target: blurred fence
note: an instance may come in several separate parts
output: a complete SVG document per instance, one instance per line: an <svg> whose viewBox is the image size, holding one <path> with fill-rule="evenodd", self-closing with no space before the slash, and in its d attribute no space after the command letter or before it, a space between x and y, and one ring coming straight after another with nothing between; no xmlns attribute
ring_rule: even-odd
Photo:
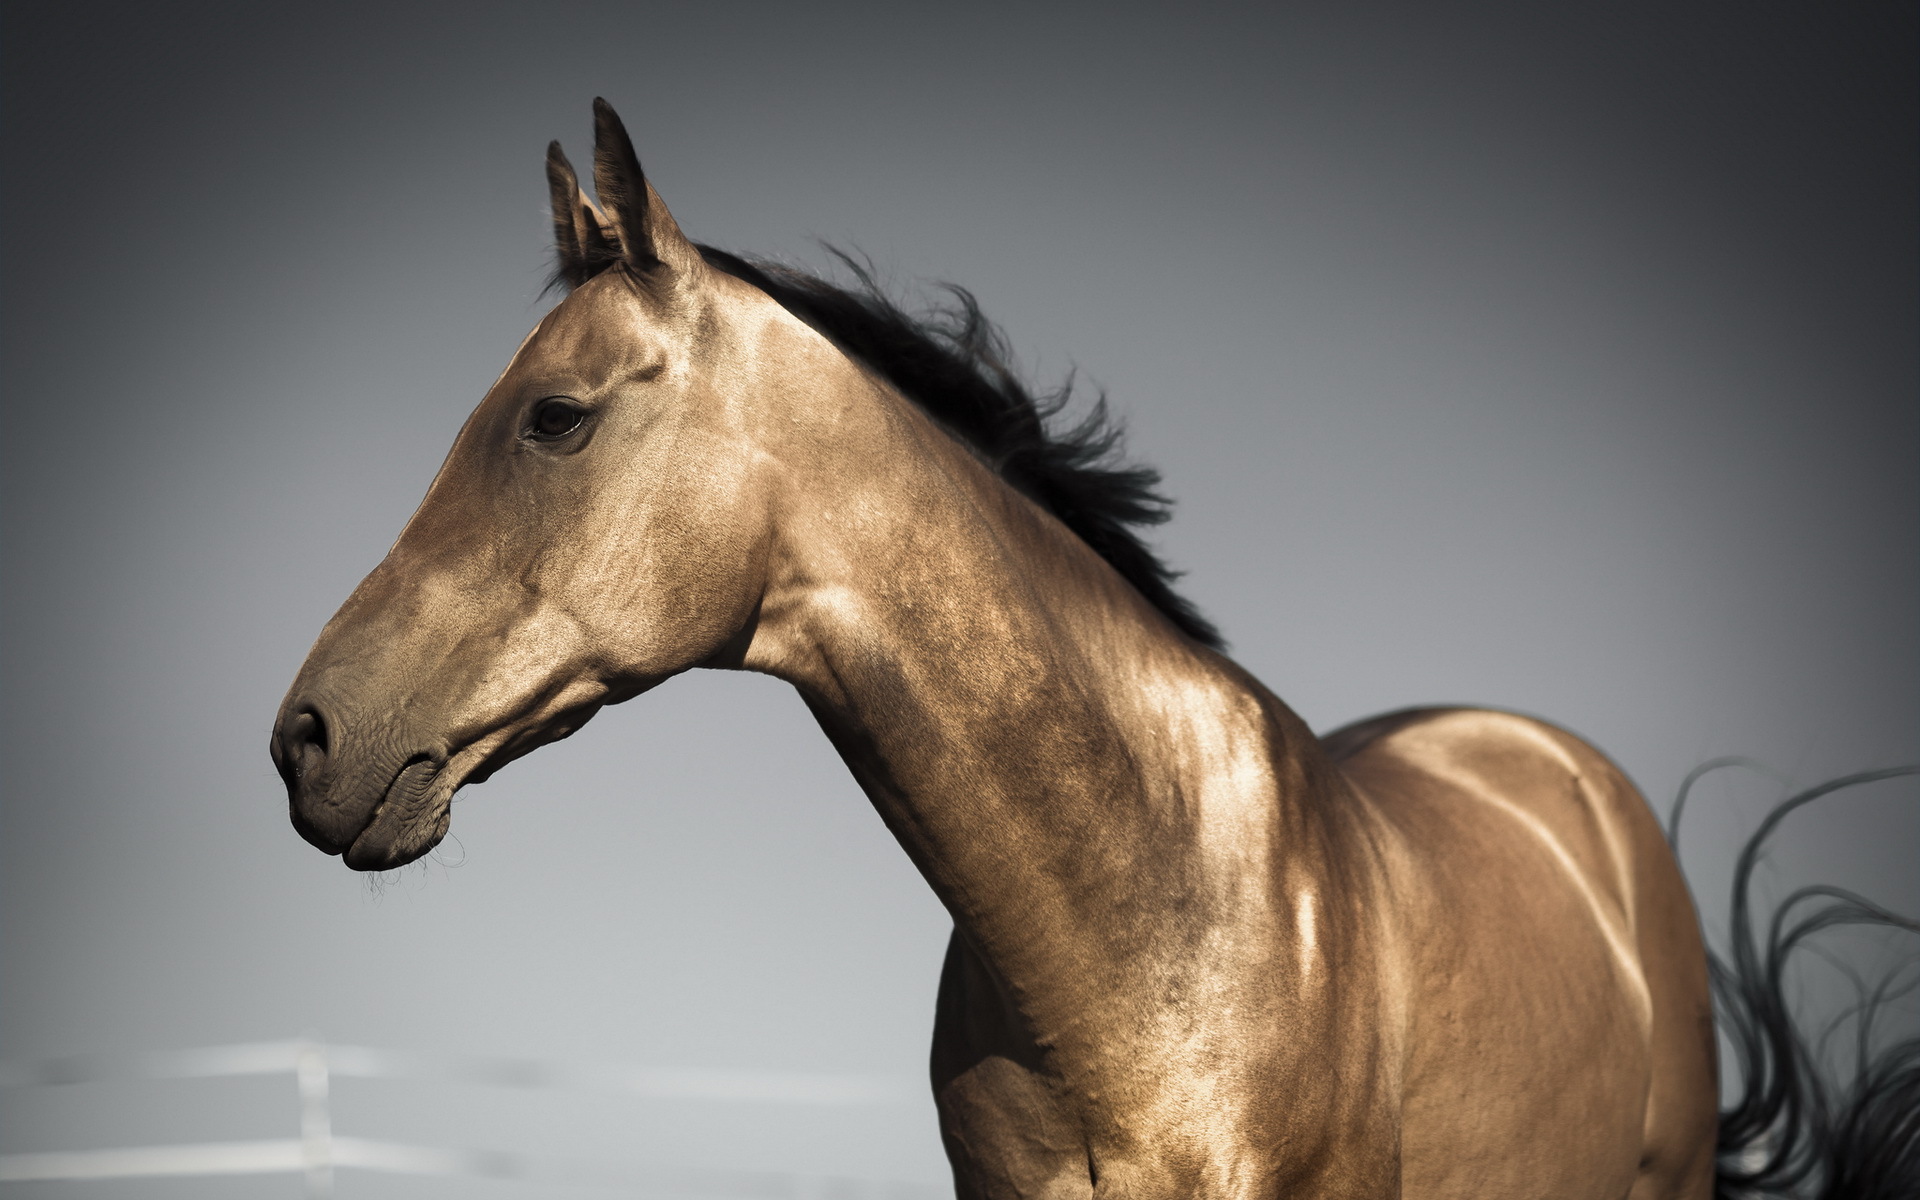
<svg viewBox="0 0 1920 1200"><path fill-rule="evenodd" d="M789 1172L653 1167L484 1149L424 1146L335 1134L330 1105L331 1080L340 1078L423 1081L525 1089L595 1090L648 1098L836 1106L899 1102L909 1091L900 1081L872 1076L559 1063L522 1059L408 1052L329 1044L313 1038L117 1056L84 1056L0 1064L0 1089L33 1089L132 1080L183 1080L290 1074L299 1096L299 1137L0 1154L0 1183L264 1174L303 1174L309 1200L332 1197L335 1171L354 1170L409 1175L517 1180L645 1196L734 1197L770 1200L934 1200L951 1192L925 1184Z"/></svg>

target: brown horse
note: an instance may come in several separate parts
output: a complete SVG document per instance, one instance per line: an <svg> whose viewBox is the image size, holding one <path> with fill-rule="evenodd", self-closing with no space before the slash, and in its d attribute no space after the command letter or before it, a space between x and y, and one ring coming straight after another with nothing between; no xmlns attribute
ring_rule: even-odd
<svg viewBox="0 0 1920 1200"><path fill-rule="evenodd" d="M690 244L646 180L617 117L597 103L594 204L555 145L548 161L565 299L539 323L465 425L425 499L391 551L324 629L281 708L272 744L301 834L357 870L389 869L422 855L446 834L453 791L693 666L763 671L793 683L956 923L938 999L931 1075L959 1193L968 1197L1705 1197L1713 1189L1716 1074L1706 963L1691 900L1655 819L1622 773L1579 738L1528 717L1465 709L1400 712L1321 737L1227 657L1128 527L1164 515L1149 472L1107 465L1113 437L1098 421L1052 434L966 298L953 324L923 329L876 297Z"/></svg>

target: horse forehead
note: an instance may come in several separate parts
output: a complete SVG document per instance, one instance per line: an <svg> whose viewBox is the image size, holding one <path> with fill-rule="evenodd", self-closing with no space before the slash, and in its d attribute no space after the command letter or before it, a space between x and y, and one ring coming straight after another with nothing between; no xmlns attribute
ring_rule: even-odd
<svg viewBox="0 0 1920 1200"><path fill-rule="evenodd" d="M508 371L542 370L560 366L575 374L617 373L642 359L657 359L667 352L672 339L669 321L643 304L625 288L599 286L602 281L594 279L547 314L523 342Z"/></svg>

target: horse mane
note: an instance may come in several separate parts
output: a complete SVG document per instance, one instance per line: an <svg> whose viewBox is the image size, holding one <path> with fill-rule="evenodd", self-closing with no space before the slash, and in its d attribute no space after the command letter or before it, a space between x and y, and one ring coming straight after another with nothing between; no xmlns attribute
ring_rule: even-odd
<svg viewBox="0 0 1920 1200"><path fill-rule="evenodd" d="M884 295L867 265L838 250L831 250L855 280L845 288L787 265L736 255L701 243L697 248L711 266L751 284L883 378L981 457L1002 479L1056 517L1103 558L1188 637L1213 649L1226 645L1217 628L1171 586L1178 574L1144 544L1139 529L1167 521L1173 502L1160 491L1158 471L1120 458L1122 432L1099 395L1084 419L1064 425L1056 421L1074 395L1072 375L1056 389L1035 393L1018 377L1006 335L984 316L973 294L958 285L943 285L951 301L916 317Z"/></svg>

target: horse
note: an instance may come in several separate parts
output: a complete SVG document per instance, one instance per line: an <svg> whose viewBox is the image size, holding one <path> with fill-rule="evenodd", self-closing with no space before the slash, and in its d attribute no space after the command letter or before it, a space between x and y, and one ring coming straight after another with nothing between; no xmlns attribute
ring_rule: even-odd
<svg viewBox="0 0 1920 1200"><path fill-rule="evenodd" d="M886 300L856 263L853 288L688 241L646 177L620 118L596 100L592 200L556 141L546 157L562 299L531 332L466 423L402 535L323 629L278 711L271 747L299 834L360 872L393 869L426 853L448 833L453 792L692 667L766 672L795 686L885 823L954 918L936 1002L929 1077L961 1198L1462 1197L1699 1198L1715 1190L1716 1046L1706 953L1693 905L1662 828L1625 774L1590 744L1542 720L1483 708L1403 710L1320 736L1233 660L1138 532L1168 514L1154 472L1116 460L1116 430L1103 413L1058 429L1061 396L1036 398L1012 373L1005 344L964 290L944 320L917 320Z"/></svg>

